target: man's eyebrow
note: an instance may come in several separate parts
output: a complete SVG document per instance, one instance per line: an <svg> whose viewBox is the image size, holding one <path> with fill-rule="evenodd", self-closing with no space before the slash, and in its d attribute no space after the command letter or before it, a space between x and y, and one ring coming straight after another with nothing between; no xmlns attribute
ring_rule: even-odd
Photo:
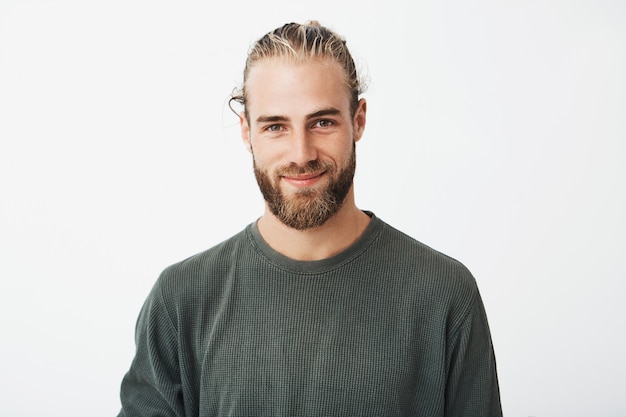
<svg viewBox="0 0 626 417"><path fill-rule="evenodd" d="M305 116L307 120L325 116L335 116L341 114L341 111L338 109L333 107L329 107L311 113ZM282 115L260 115L256 120L257 123L266 123L285 122L289 121L289 117Z"/></svg>
<svg viewBox="0 0 626 417"><path fill-rule="evenodd" d="M307 115L307 119L311 119L326 116L335 116L341 114L341 111L338 109L333 107L329 107L329 108L322 109Z"/></svg>
<svg viewBox="0 0 626 417"><path fill-rule="evenodd" d="M256 120L257 123L279 122L285 122L289 120L286 116L278 115L271 116L267 116L261 115Z"/></svg>

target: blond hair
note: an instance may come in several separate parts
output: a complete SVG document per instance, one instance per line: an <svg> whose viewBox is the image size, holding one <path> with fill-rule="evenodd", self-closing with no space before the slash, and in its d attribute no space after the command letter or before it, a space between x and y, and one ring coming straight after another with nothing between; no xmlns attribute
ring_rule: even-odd
<svg viewBox="0 0 626 417"><path fill-rule="evenodd" d="M364 90L364 86L358 74L355 63L347 47L345 39L333 31L321 25L316 21L309 21L304 24L288 23L266 34L253 44L248 54L243 75L243 87L233 93L231 100L243 105L246 116L247 89L246 83L251 70L257 62L265 59L278 57L300 62L310 59L323 58L331 59L339 63L345 73L346 88L350 96L350 105L351 113L353 117L358 106L359 96Z"/></svg>

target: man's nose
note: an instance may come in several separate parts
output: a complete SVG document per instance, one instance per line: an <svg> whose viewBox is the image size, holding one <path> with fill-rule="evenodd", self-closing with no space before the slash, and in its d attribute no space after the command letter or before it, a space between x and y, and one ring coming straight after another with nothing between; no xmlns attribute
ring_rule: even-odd
<svg viewBox="0 0 626 417"><path fill-rule="evenodd" d="M296 164L301 167L305 166L310 162L316 160L318 157L317 149L315 145L314 140L307 132L295 132L292 140L290 152L291 162Z"/></svg>

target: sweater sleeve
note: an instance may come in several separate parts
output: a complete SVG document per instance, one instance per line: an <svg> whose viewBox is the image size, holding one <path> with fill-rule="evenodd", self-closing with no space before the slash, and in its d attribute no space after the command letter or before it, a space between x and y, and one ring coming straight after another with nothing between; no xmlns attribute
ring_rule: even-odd
<svg viewBox="0 0 626 417"><path fill-rule="evenodd" d="M136 353L130 368L122 381L120 393L122 408L118 417L175 417L184 416L184 406L182 398L182 387L180 375L177 348L177 331L167 310L158 280L142 307L137 321L136 330Z"/></svg>
<svg viewBox="0 0 626 417"><path fill-rule="evenodd" d="M501 417L502 415L497 377L495 357L487 319L483 303L477 288L469 309L457 328L453 330L448 347L448 379L446 393L446 417Z"/></svg>

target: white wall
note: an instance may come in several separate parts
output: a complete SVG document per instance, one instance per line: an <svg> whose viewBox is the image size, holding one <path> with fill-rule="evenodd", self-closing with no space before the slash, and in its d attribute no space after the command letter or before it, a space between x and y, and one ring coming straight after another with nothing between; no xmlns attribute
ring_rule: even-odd
<svg viewBox="0 0 626 417"><path fill-rule="evenodd" d="M475 273L489 315L498 362L504 411L508 417L625 416L624 302L626 211L626 123L626 3L618 0L556 1L334 1L204 2L147 1L0 0L0 224L0 416L109 416L117 414L119 383L132 358L134 325L138 310L159 272L167 265L222 241L261 214L262 202L253 179L249 157L240 141L236 122L224 102L239 81L249 42L280 24L314 18L342 33L370 78L368 128L358 148L357 198L359 205L424 242L464 262Z"/></svg>

